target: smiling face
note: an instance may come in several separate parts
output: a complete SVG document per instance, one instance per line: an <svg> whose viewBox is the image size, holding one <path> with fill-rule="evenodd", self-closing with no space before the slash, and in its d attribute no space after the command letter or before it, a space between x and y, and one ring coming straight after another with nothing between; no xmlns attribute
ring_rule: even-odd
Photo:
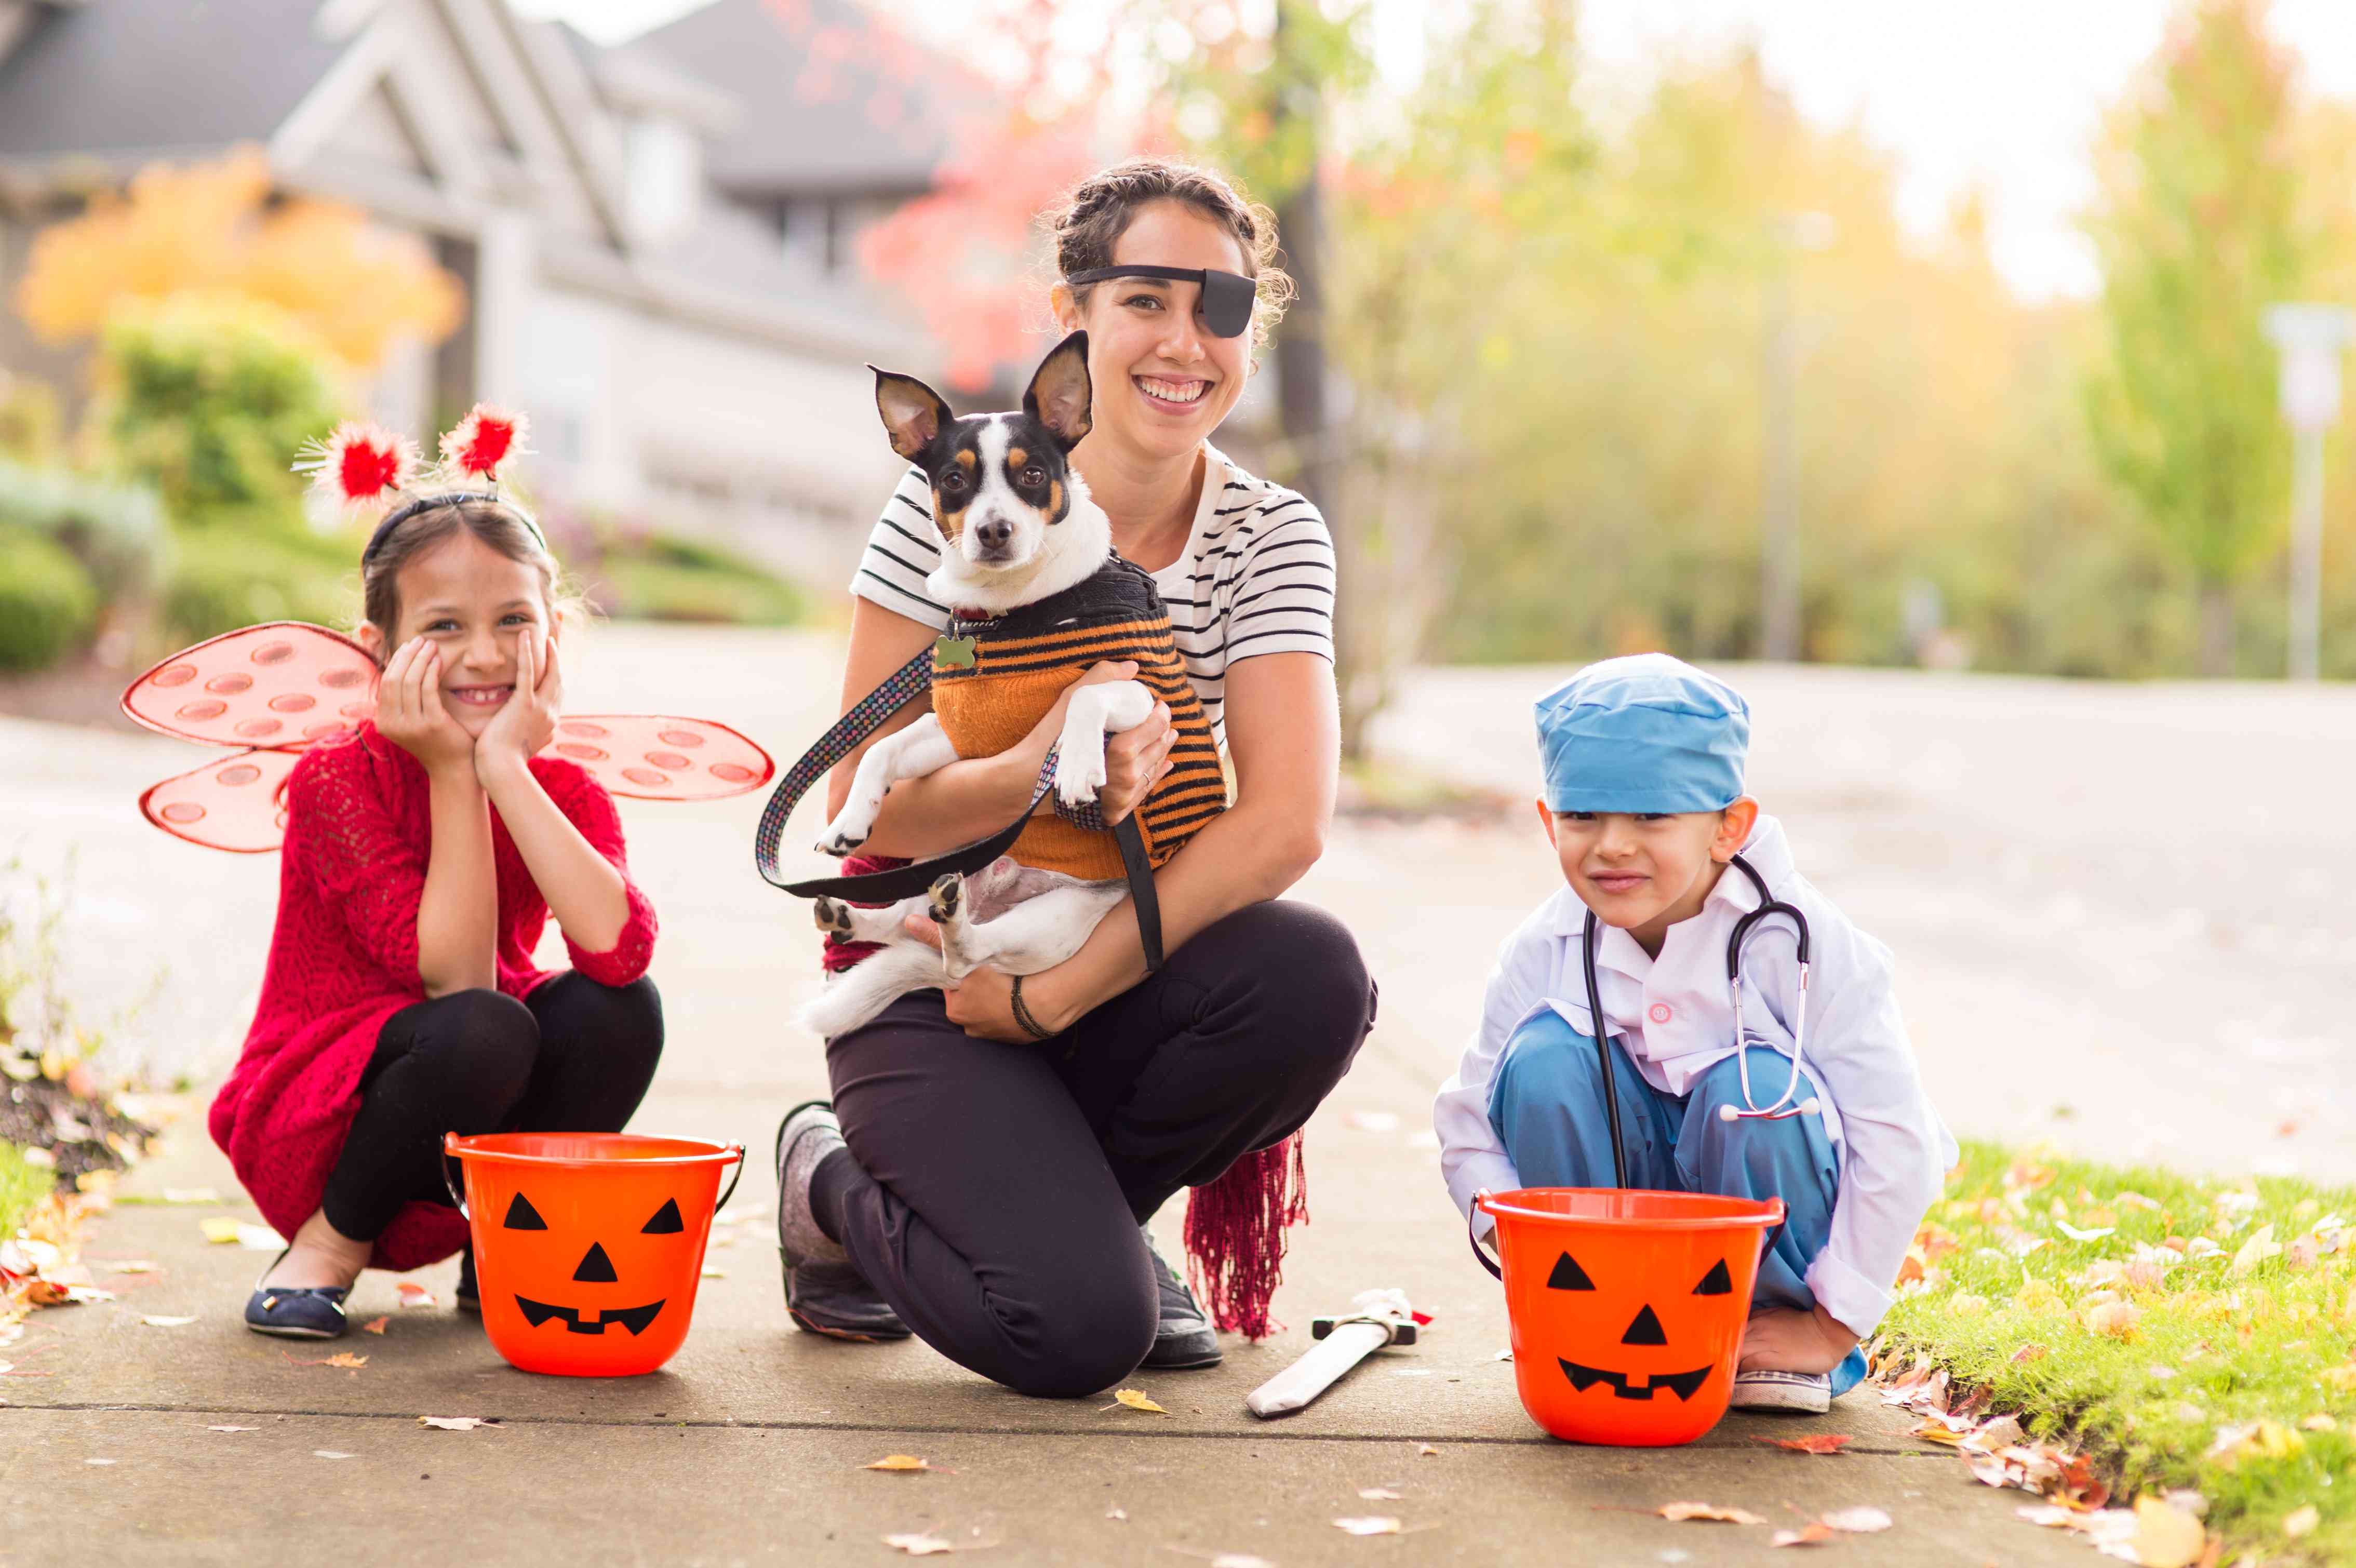
<svg viewBox="0 0 2356 1568"><path fill-rule="evenodd" d="M532 563L510 558L462 526L402 563L394 577L398 611L391 633L374 620L360 628L360 639L380 662L412 639L423 637L439 650L441 695L445 710L467 735L478 737L513 694L519 639L550 636L552 623L543 573Z"/></svg>
<svg viewBox="0 0 2356 1568"><path fill-rule="evenodd" d="M1085 327L1089 336L1089 370L1094 380L1096 441L1118 446L1144 459L1162 460L1190 454L1215 430L1240 397L1249 374L1252 335L1219 338L1207 331L1198 316L1199 284L1118 277L1087 286L1084 303L1059 287L1055 296L1057 314L1066 329ZM1113 247L1109 264L1216 270L1248 275L1254 268L1231 231L1185 201L1163 199L1141 207Z"/></svg>
<svg viewBox="0 0 2356 1568"><path fill-rule="evenodd" d="M1757 818L1757 801L1745 795L1720 811L1659 814L1552 811L1542 797L1536 805L1568 883L1601 923L1626 929L1655 957L1669 926L1697 915L1726 865L1745 843Z"/></svg>

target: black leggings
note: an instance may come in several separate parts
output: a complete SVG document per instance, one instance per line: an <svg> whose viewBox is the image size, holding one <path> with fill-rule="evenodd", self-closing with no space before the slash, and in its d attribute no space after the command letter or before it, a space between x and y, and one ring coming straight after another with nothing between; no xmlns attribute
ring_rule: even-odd
<svg viewBox="0 0 2356 1568"><path fill-rule="evenodd" d="M1346 1071L1375 1018L1375 989L1348 929L1312 906L1273 901L1238 910L1194 937L1156 973L1041 1046L1012 1046L971 1037L948 1019L937 990L901 997L873 1022L829 1043L829 1070L849 1147L828 1157L815 1173L811 1201L821 1228L842 1243L868 1280L926 1342L965 1367L1027 1394L1076 1397L1109 1386L1133 1370L1152 1344L1158 1315L1155 1285L1139 1226L1182 1187L1213 1182L1243 1153L1274 1144L1301 1126Z"/></svg>
<svg viewBox="0 0 2356 1568"><path fill-rule="evenodd" d="M326 1188L322 1206L329 1224L347 1237L373 1240L412 1200L449 1203L441 1171L443 1135L514 1131L617 1132L628 1122L651 1081L664 1039L660 999L649 978L614 989L568 971L541 984L521 1003L496 990L470 989L405 1007L387 1020L361 1080L362 1102Z"/></svg>

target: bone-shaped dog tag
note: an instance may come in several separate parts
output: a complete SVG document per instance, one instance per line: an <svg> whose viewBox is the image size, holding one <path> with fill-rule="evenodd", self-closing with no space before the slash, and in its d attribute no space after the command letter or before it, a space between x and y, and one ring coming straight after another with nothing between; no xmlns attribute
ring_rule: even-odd
<svg viewBox="0 0 2356 1568"><path fill-rule="evenodd" d="M943 636L935 644L936 663L945 668L960 669L972 668L976 661L976 640L971 638L957 638Z"/></svg>

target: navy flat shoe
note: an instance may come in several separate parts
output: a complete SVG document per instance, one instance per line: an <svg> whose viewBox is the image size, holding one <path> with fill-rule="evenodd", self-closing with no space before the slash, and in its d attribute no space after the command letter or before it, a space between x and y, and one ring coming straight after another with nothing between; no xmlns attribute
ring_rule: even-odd
<svg viewBox="0 0 2356 1568"><path fill-rule="evenodd" d="M342 1337L348 1328L343 1304L350 1287L263 1287L258 1283L245 1308L244 1322L251 1331L275 1337L318 1339ZM262 1276L264 1280L286 1255L284 1251Z"/></svg>

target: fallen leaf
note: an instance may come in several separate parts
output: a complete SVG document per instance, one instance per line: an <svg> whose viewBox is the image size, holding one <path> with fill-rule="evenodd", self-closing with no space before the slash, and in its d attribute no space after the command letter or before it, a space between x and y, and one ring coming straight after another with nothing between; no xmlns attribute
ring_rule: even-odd
<svg viewBox="0 0 2356 1568"><path fill-rule="evenodd" d="M2319 1523L2319 1509L2311 1504L2300 1508L2286 1517L2283 1523L2283 1531L2286 1536L2295 1539L2305 1536L2314 1530Z"/></svg>
<svg viewBox="0 0 2356 1568"><path fill-rule="evenodd" d="M1396 1131L1400 1124L1400 1117L1395 1113L1386 1112L1353 1111L1345 1113L1344 1118L1345 1124L1356 1130L1376 1133L1388 1133Z"/></svg>
<svg viewBox="0 0 2356 1568"><path fill-rule="evenodd" d="M1141 1391L1132 1389L1122 1389L1116 1391L1115 1400L1117 1404L1142 1412L1166 1414L1170 1413Z"/></svg>
<svg viewBox="0 0 2356 1568"><path fill-rule="evenodd" d="M1776 1530L1770 1543L1775 1547L1787 1547L1815 1544L1831 1538L1835 1532L1829 1526L1820 1521L1813 1521L1798 1530Z"/></svg>
<svg viewBox="0 0 2356 1568"><path fill-rule="evenodd" d="M342 1460L359 1457L356 1454L348 1452L327 1450L313 1450L314 1455L324 1459L334 1460Z"/></svg>
<svg viewBox="0 0 2356 1568"><path fill-rule="evenodd" d="M1388 1487L1370 1487L1358 1489L1357 1496L1363 1500L1403 1500L1403 1494Z"/></svg>
<svg viewBox="0 0 2356 1568"><path fill-rule="evenodd" d="M2327 1412L2316 1412L2302 1419L2299 1424L2304 1431L2336 1431L2339 1423L2335 1418Z"/></svg>
<svg viewBox="0 0 2356 1568"><path fill-rule="evenodd" d="M1332 1521L1334 1526L1354 1536L1397 1535L1404 1533L1400 1520L1386 1516L1369 1516L1365 1517L1335 1519Z"/></svg>
<svg viewBox="0 0 2356 1568"><path fill-rule="evenodd" d="M707 1279L724 1279L728 1276L725 1270L707 1265L701 1272L701 1277Z"/></svg>
<svg viewBox="0 0 2356 1568"><path fill-rule="evenodd" d="M234 1433L257 1431L261 1428L231 1424L209 1425L209 1431L220 1433Z"/></svg>
<svg viewBox="0 0 2356 1568"><path fill-rule="evenodd" d="M1419 1444L1419 1456L1439 1456L1441 1451L1439 1447L1429 1444Z"/></svg>
<svg viewBox="0 0 2356 1568"><path fill-rule="evenodd" d="M2029 1343L2022 1346L2009 1359L2012 1365L2029 1365L2047 1358L2050 1354L2049 1348L2042 1344Z"/></svg>
<svg viewBox="0 0 2356 1568"><path fill-rule="evenodd" d="M1703 1502L1673 1502L1663 1506L1656 1510L1662 1518L1675 1521L1695 1520L1735 1523L1744 1525L1760 1525L1767 1522L1764 1518L1737 1508L1722 1508Z"/></svg>
<svg viewBox="0 0 2356 1568"><path fill-rule="evenodd" d="M2086 1312L2085 1322L2090 1330L2124 1340L2136 1338L2138 1334L2137 1325L2142 1310L2132 1303L2121 1300L2100 1302Z"/></svg>
<svg viewBox="0 0 2356 1568"><path fill-rule="evenodd" d="M215 1244L233 1244L238 1239L238 1230L241 1222L233 1217L209 1217L199 1220L201 1231L208 1242Z"/></svg>
<svg viewBox="0 0 2356 1568"><path fill-rule="evenodd" d="M1754 1439L1793 1452L1821 1455L1837 1454L1855 1438L1843 1434L1818 1434L1794 1438L1776 1438L1759 1436Z"/></svg>
<svg viewBox="0 0 2356 1568"><path fill-rule="evenodd" d="M937 1537L918 1533L900 1533L883 1537L884 1543L913 1556L923 1556L953 1552L955 1548L950 1541Z"/></svg>
<svg viewBox="0 0 2356 1568"><path fill-rule="evenodd" d="M2197 1518L2157 1497L2147 1495L2136 1499L2133 1511L2135 1528L2130 1541L2136 1560L2148 1568L2189 1568L2201 1560L2206 1545L2206 1529Z"/></svg>
<svg viewBox="0 0 2356 1568"><path fill-rule="evenodd" d="M156 1265L152 1262L141 1260L133 1260L108 1263L104 1265L108 1273L128 1275L146 1274L159 1272Z"/></svg>
<svg viewBox="0 0 2356 1568"><path fill-rule="evenodd" d="M1126 1521L1129 1517L1125 1509L1117 1506L1108 1509L1105 1516L1107 1520L1117 1521Z"/></svg>
<svg viewBox="0 0 2356 1568"><path fill-rule="evenodd" d="M115 1465L118 1461L110 1457L91 1457L84 1460L86 1465L97 1466L106 1466ZM33 1151L27 1150L28 1154Z"/></svg>
<svg viewBox="0 0 2356 1568"><path fill-rule="evenodd" d="M215 1204L221 1201L217 1189L209 1187L194 1188L166 1188L159 1199L142 1199L141 1201L157 1201L168 1205L192 1205Z"/></svg>
<svg viewBox="0 0 2356 1568"><path fill-rule="evenodd" d="M2281 1253L2283 1249L2274 1239L2274 1226L2267 1224L2259 1228L2233 1256L2228 1273L2236 1278L2250 1273L2260 1264Z"/></svg>
<svg viewBox="0 0 2356 1568"><path fill-rule="evenodd" d="M1893 1522L1890 1516L1880 1509L1866 1506L1836 1511L1823 1516L1822 1522L1835 1530L1848 1533L1870 1533L1890 1529Z"/></svg>
<svg viewBox="0 0 2356 1568"><path fill-rule="evenodd" d="M381 1336L386 1333L390 1317L379 1316L365 1323L360 1326L363 1332Z"/></svg>
<svg viewBox="0 0 2356 1568"><path fill-rule="evenodd" d="M461 1417L444 1417L422 1415L417 1419L422 1426L434 1429L463 1432L472 1431L488 1424L497 1424L491 1418Z"/></svg>
<svg viewBox="0 0 2356 1568"><path fill-rule="evenodd" d="M2108 1237L2114 1233L2115 1227L2107 1227L2082 1230L2057 1219L2054 1227L2072 1240L2082 1242L2096 1241Z"/></svg>
<svg viewBox="0 0 2356 1568"><path fill-rule="evenodd" d="M1271 1561L1253 1555L1240 1553L1219 1553L1210 1559L1211 1568L1278 1568Z"/></svg>
<svg viewBox="0 0 2356 1568"><path fill-rule="evenodd" d="M324 1359L302 1359L286 1353L286 1359L294 1365L305 1367L323 1366L356 1369L367 1364L369 1357L347 1352L341 1352Z"/></svg>
<svg viewBox="0 0 2356 1568"><path fill-rule="evenodd" d="M145 1326L159 1327L174 1327L190 1325L198 1321L198 1317L157 1315L146 1315L142 1316L141 1321Z"/></svg>
<svg viewBox="0 0 2356 1568"><path fill-rule="evenodd" d="M405 1309L430 1307L435 1304L432 1293L423 1284L412 1280L402 1280L396 1283L401 1306Z"/></svg>
<svg viewBox="0 0 2356 1568"><path fill-rule="evenodd" d="M936 1468L919 1456L895 1454L885 1456L861 1467L869 1470L897 1472L930 1471Z"/></svg>

